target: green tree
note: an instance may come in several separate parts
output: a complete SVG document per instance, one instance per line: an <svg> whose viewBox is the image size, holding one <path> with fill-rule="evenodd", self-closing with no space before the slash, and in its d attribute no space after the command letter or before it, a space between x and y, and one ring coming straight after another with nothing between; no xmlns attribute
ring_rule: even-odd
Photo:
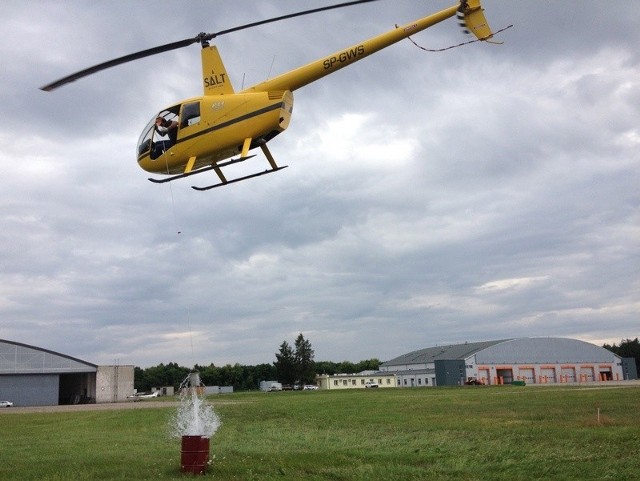
<svg viewBox="0 0 640 481"><path fill-rule="evenodd" d="M628 339L621 341L619 347L615 343L612 345L604 344L603 347L613 352L621 357L626 358L634 358L635 360L637 372L640 373L640 340L636 337L634 340Z"/></svg>
<svg viewBox="0 0 640 481"><path fill-rule="evenodd" d="M213 363L208 366L201 366L197 365L193 368L200 373L200 378L202 383L207 386L220 386L220 368L216 367Z"/></svg>
<svg viewBox="0 0 640 481"><path fill-rule="evenodd" d="M315 361L315 370L316 374L324 374L333 375L337 372L336 363L331 361Z"/></svg>
<svg viewBox="0 0 640 481"><path fill-rule="evenodd" d="M258 389L259 387L260 381L277 379L277 372L276 367L272 364L265 364L267 363L254 366L254 384L250 389Z"/></svg>
<svg viewBox="0 0 640 481"><path fill-rule="evenodd" d="M296 380L304 384L315 384L315 374L314 351L312 348L310 341L305 339L301 332L295 341L295 354L294 354L296 373Z"/></svg>
<svg viewBox="0 0 640 481"><path fill-rule="evenodd" d="M162 363L156 366L147 368L143 370L139 368L134 369L134 386L140 392L148 391L154 387L159 388L165 386L172 386L177 389L191 370L181 366L173 362L166 365Z"/></svg>
<svg viewBox="0 0 640 481"><path fill-rule="evenodd" d="M227 365L220 367L211 364L208 366L195 366L195 369L199 371L201 380L206 386L233 386L234 391L240 391L255 390L259 388L259 384L261 380L271 380L276 378L276 368L271 364L260 364L256 366L235 364L235 365Z"/></svg>
<svg viewBox="0 0 640 481"><path fill-rule="evenodd" d="M278 353L276 353L276 361L274 364L276 369L278 381L285 384L293 384L296 380L295 357L294 351L285 340L281 345Z"/></svg>
<svg viewBox="0 0 640 481"><path fill-rule="evenodd" d="M361 361L356 364L356 372L368 371L370 370L375 371L379 370L379 367L381 363L377 358L371 358L373 359L365 360Z"/></svg>
<svg viewBox="0 0 640 481"><path fill-rule="evenodd" d="M357 371L356 365L352 362L348 361L342 361L337 364L337 373L344 374L349 374L356 373Z"/></svg>
<svg viewBox="0 0 640 481"><path fill-rule="evenodd" d="M145 377L145 371L141 368L136 366L134 369L134 387L137 392L143 392L147 390L147 385Z"/></svg>

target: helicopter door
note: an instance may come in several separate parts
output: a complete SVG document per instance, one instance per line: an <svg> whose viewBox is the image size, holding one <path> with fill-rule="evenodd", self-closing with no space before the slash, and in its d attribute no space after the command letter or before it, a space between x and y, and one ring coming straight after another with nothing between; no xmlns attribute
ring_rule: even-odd
<svg viewBox="0 0 640 481"><path fill-rule="evenodd" d="M155 159L159 157L173 146L177 140L179 125L179 118L178 114L180 109L180 105L178 105L162 111L151 121L152 125L151 134L151 147L150 158Z"/></svg>
<svg viewBox="0 0 640 481"><path fill-rule="evenodd" d="M138 146L137 151L139 160L148 153L152 160L157 158L176 143L179 126L179 117L180 105L163 110L151 119L145 127L138 141ZM157 126L157 119L162 119L163 126Z"/></svg>

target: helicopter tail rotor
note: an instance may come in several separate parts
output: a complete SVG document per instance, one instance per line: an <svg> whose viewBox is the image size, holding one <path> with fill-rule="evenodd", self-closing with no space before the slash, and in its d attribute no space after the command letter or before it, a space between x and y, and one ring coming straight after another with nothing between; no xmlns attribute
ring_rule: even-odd
<svg viewBox="0 0 640 481"><path fill-rule="evenodd" d="M463 28L464 32L468 34L472 33L478 40L487 41L490 43L499 43L494 41L489 41L493 36L494 35L485 17L483 9L480 4L480 0L461 0L457 15L459 21L459 25Z"/></svg>

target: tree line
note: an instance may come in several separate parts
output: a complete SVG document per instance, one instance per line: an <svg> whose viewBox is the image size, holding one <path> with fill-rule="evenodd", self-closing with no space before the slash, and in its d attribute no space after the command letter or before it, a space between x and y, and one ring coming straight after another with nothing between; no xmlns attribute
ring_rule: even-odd
<svg viewBox="0 0 640 481"><path fill-rule="evenodd" d="M259 389L260 381L273 380L286 384L314 384L316 374L349 374L369 370L377 370L380 364L379 359L371 359L354 363L347 361L340 362L322 361L314 361L314 351L310 342L300 334L291 346L286 340L280 345L279 350L275 355L276 359L272 364L244 365L238 364L219 366L212 364L205 366L196 364L192 369L172 362L143 369L139 367L134 368L134 387L139 392L149 392L153 387L173 386L176 390L192 370L198 371L202 382L208 386L233 386L234 391L246 391Z"/></svg>
<svg viewBox="0 0 640 481"><path fill-rule="evenodd" d="M378 370L381 361L375 358L354 363L348 362L314 361L314 351L309 341L300 333L292 346L287 341L283 341L275 355L276 359L272 364L244 365L239 364L219 366L212 364L205 366L196 365L191 369L174 363L162 364L144 369L135 366L134 375L134 387L140 392L148 392L154 387L173 386L176 390L192 370L199 371L202 382L208 386L233 386L234 391L258 390L261 380L275 380L285 384L311 384L315 382L315 376L319 374L348 374L371 370ZM640 374L640 339L623 339L618 346L605 344L602 347L622 357L634 358Z"/></svg>

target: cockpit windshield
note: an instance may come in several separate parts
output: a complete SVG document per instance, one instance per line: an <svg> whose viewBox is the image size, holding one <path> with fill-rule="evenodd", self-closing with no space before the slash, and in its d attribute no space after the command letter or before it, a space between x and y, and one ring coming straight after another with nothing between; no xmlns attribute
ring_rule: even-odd
<svg viewBox="0 0 640 481"><path fill-rule="evenodd" d="M145 127L139 138L137 146L137 154L138 158L150 151L150 155L151 159L155 159L161 155L176 142L177 131L179 122L179 115L180 105L163 110L151 119Z"/></svg>

